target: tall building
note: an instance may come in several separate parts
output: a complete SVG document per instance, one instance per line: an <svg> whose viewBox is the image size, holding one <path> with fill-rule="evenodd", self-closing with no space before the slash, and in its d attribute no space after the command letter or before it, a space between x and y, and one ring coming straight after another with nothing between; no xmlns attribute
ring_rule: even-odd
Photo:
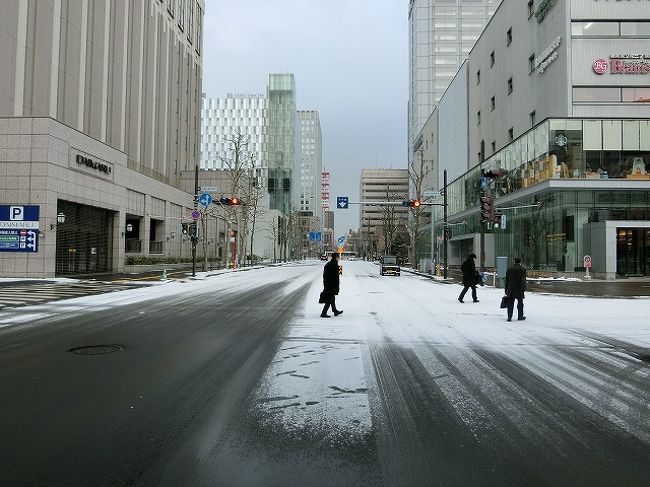
<svg viewBox="0 0 650 487"><path fill-rule="evenodd" d="M300 158L300 133L296 107L296 86L293 74L270 74L267 87L268 109L268 188L271 198L271 208L279 210L282 214L289 214L298 189L296 184L295 175L299 172Z"/></svg>
<svg viewBox="0 0 650 487"><path fill-rule="evenodd" d="M646 53L650 34L650 5L646 2L585 2L580 0L561 2L521 2L517 0L503 0L468 57L466 90L457 91L456 106L464 106L469 115L467 144L471 167L448 184L448 215L454 235L449 242L449 264L459 264L468 253L484 251L486 265L493 266L496 256L520 256L528 268L541 271L584 275L585 256L589 256L594 276L611 279L617 276L650 276L650 215L647 210L650 199L650 54ZM442 214L437 206L434 238L442 238ZM492 200L485 209L478 208L481 195ZM441 145L444 137L440 128L437 137Z"/></svg>
<svg viewBox="0 0 650 487"><path fill-rule="evenodd" d="M189 245L172 237L181 218L192 205L192 197L179 189L181 171L194 167L198 163L202 58L203 0L171 1L87 1L37 0L3 2L0 24L0 62L3 67L0 77L0 162L3 176L0 180L0 204L21 211L24 219L4 226L9 243L0 247L0 258L4 275L33 277L123 270L126 253L180 255L189 251ZM31 231L29 245L21 240L23 231Z"/></svg>
<svg viewBox="0 0 650 487"><path fill-rule="evenodd" d="M408 208L398 204L408 198L409 190L409 178L407 169L363 169L361 173L360 186L360 196L362 201L371 202L382 202L386 201L397 203L393 205L361 205L359 229L363 240L375 242L377 246L374 251L381 251L390 246L390 242L398 233L403 233L408 219ZM372 249L367 249L366 253L370 253Z"/></svg>
<svg viewBox="0 0 650 487"><path fill-rule="evenodd" d="M408 126L409 162L413 160L413 156L419 145L417 138L419 133L470 51L490 17L496 9L500 0L475 0L471 2L460 0L409 0L409 89Z"/></svg>
<svg viewBox="0 0 650 487"><path fill-rule="evenodd" d="M267 151L267 131L268 127L266 118L267 106L267 100L265 94L237 94L230 93L224 98L209 98L204 96L201 113L201 137L200 168L205 169L234 169L234 159L233 142L240 134L245 145L241 167L248 168L252 165L263 170L260 180L266 185Z"/></svg>
<svg viewBox="0 0 650 487"><path fill-rule="evenodd" d="M295 206L298 210L311 213L321 221L322 217L321 195L322 183L321 179L322 173L322 137L318 110L298 110L298 117L300 124L300 133L301 157L300 172L296 176L297 188Z"/></svg>

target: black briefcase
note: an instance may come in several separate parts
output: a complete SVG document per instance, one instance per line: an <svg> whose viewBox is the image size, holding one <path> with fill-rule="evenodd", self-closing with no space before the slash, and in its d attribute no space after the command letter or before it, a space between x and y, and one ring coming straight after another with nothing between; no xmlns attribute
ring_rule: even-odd
<svg viewBox="0 0 650 487"><path fill-rule="evenodd" d="M328 295L323 291L320 293L319 302L319 303L324 304L327 302Z"/></svg>
<svg viewBox="0 0 650 487"><path fill-rule="evenodd" d="M506 309L508 306L510 298L507 296L503 296L501 300L500 308L502 309Z"/></svg>

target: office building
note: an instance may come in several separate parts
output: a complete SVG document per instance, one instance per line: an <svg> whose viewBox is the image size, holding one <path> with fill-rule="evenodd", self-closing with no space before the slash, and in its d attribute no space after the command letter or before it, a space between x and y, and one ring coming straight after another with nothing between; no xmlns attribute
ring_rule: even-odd
<svg viewBox="0 0 650 487"><path fill-rule="evenodd" d="M379 203L371 205L367 204L361 205L359 227L361 237L367 244L366 254L389 251L398 235L404 235L409 209L400 203L408 199L409 185L408 169L362 169L360 183L360 196L362 201ZM378 204L382 202L389 202L393 204L386 205Z"/></svg>
<svg viewBox="0 0 650 487"><path fill-rule="evenodd" d="M477 0L470 2L459 0L409 0L409 93L408 116L408 136L409 162L412 162L418 143L417 136L428 119L482 31L487 22L499 4L499 0Z"/></svg>
<svg viewBox="0 0 650 487"><path fill-rule="evenodd" d="M201 113L201 137L200 168L205 169L236 169L236 166L245 169L254 168L258 170L260 183L265 187L267 182L267 132L268 126L266 118L267 106L266 94L245 94L229 93L225 98L208 98L204 94ZM234 144L239 140L241 144L239 156L235 154Z"/></svg>
<svg viewBox="0 0 650 487"><path fill-rule="evenodd" d="M126 252L144 255L189 255L189 246L171 237L192 206L192 196L179 189L181 172L195 167L198 162L202 57L203 0L171 1L131 1L78 2L37 0L4 2L0 19L0 62L3 68L0 78L0 199L3 208L14 208L14 213L3 223L3 243L0 249L0 262L4 276L44 277L123 270Z"/></svg>
<svg viewBox="0 0 650 487"><path fill-rule="evenodd" d="M569 274L584 273L585 256L590 257L592 275L605 278L650 275L650 212L650 90L647 85L650 74L650 5L643 2L600 2L593 4L578 0L563 3L503 1L468 57L467 72L468 151L472 167L449 184L449 216L453 231L450 241L449 264L460 263L467 252L479 253L481 226L479 199L482 191L494 199L495 212L506 216L488 227L483 246L488 267L495 264L495 256L521 256L529 269ZM442 235L441 216L438 212L434 234ZM485 170L504 175L482 180Z"/></svg>
<svg viewBox="0 0 650 487"><path fill-rule="evenodd" d="M301 156L300 171L297 175L296 185L299 189L296 193L296 200L293 205L300 211L311 213L322 221L322 137L318 110L298 110L298 117L300 124L300 134Z"/></svg>

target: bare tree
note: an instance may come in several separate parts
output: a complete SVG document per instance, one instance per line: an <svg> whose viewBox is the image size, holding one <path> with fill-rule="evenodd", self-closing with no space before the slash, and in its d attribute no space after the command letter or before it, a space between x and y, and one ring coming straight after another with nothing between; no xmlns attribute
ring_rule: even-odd
<svg viewBox="0 0 650 487"><path fill-rule="evenodd" d="M413 194L411 197L420 202L424 201L423 195L425 179L431 171L432 166L427 163L433 162L424 160L423 152L419 150L419 159L414 160L409 169L409 175L410 185L413 189ZM408 223L408 232L410 237L411 249L411 262L414 269L417 269L418 264L417 259L417 252L420 226L422 222L423 212L423 207L420 206L412 208L412 213Z"/></svg>

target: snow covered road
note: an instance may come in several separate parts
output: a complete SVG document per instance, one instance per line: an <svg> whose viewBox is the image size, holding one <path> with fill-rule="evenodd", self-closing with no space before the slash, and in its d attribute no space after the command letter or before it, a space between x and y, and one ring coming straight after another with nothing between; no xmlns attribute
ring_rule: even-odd
<svg viewBox="0 0 650 487"><path fill-rule="evenodd" d="M0 387L15 392L4 411L11 417L24 407L33 414L64 391L38 393L39 404L30 404L30 395L18 386L18 375L33 376L28 364L35 359L39 376L62 381L57 369L36 354L67 344L97 335L107 342L127 344L124 351L106 356L105 369L79 367L65 356L60 368L68 374L71 390L80 390L74 376L86 386L101 380L103 403L90 396L77 430L60 442L81 459L78 476L101 474L125 485L382 485L387 486L452 485L642 485L650 476L650 299L609 299L527 294L524 321L507 323L500 307L501 290L479 287L479 303L457 302L460 286L439 283L404 272L401 277L380 277L377 265L345 260L338 306L345 314L331 319L319 318L322 263L314 262L219 275L200 280L58 302L56 306L0 311ZM103 442L81 453L77 442L89 435L89 424L108 435ZM38 437L38 427L26 427L2 434L14 442ZM115 410L137 390L142 402L129 416ZM58 457L38 446L41 463L56 462ZM75 415L58 406L54 411L70 422ZM42 470L60 472L69 460ZM43 343L27 345L29 337L38 337ZM94 458L110 452L109 462ZM146 444L150 435L158 443Z"/></svg>

